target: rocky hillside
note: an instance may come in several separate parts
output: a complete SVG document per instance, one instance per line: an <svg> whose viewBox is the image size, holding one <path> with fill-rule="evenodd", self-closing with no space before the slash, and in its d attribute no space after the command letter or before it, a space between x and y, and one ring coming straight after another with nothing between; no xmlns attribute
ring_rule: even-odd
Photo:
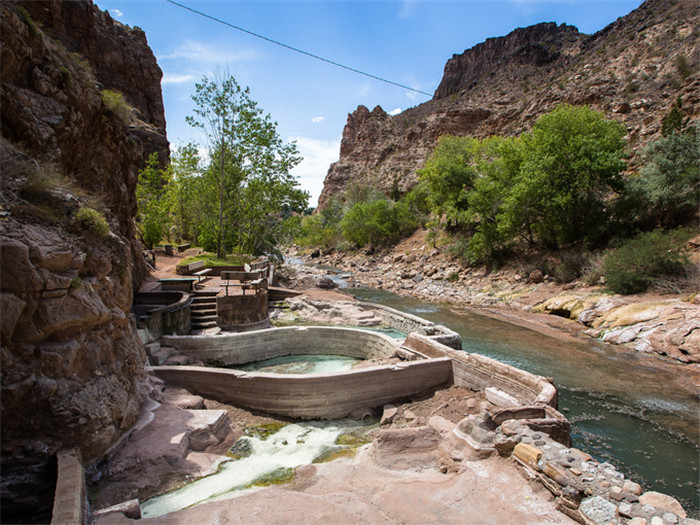
<svg viewBox="0 0 700 525"><path fill-rule="evenodd" d="M40 507L34 498L53 494L39 485L57 449L77 445L88 463L104 454L136 420L149 387L145 371L146 357L129 319L133 291L145 273L140 247L135 239L136 187L138 172L147 153L158 151L166 158L168 149L160 84L162 74L141 30L125 27L97 9L90 0L52 1L2 2L0 23L2 68L0 162L0 311L2 390L2 522L19 506Z"/></svg>
<svg viewBox="0 0 700 525"><path fill-rule="evenodd" d="M684 112L697 122L700 117L700 8L695 0L647 0L637 9L593 35L584 35L572 26L544 23L514 31L504 37L492 38L451 58L446 64L443 78L431 100L391 117L380 106L370 110L361 105L349 116L343 134L339 161L330 166L319 201L320 208L334 195L342 194L351 182L375 185L388 193L395 185L401 192L410 189L417 179L416 171L421 168L441 135L448 134L484 137L495 134L515 135L528 130L537 118L562 103L590 105L627 125L630 146L633 153L658 136L662 120L678 97L682 97Z"/></svg>

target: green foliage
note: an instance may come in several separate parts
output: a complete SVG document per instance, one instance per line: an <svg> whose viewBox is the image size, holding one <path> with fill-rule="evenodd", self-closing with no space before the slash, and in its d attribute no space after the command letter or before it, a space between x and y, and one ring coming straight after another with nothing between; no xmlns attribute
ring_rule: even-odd
<svg viewBox="0 0 700 525"><path fill-rule="evenodd" d="M677 99L668 115L663 118L661 132L664 137L670 136L673 132L681 132L690 119L685 118L682 109L682 99L679 95Z"/></svg>
<svg viewBox="0 0 700 525"><path fill-rule="evenodd" d="M178 262L178 266L184 266L190 263L198 261L204 261L205 267L228 266L241 266L253 262L255 258L251 256L247 256L231 255L224 258L219 258L213 253L204 253L202 254L186 257Z"/></svg>
<svg viewBox="0 0 700 525"><path fill-rule="evenodd" d="M606 286L615 293L630 294L644 292L657 279L682 274L688 262L687 257L677 250L678 238L677 234L657 230L642 234L635 239L629 241L606 256L603 263Z"/></svg>
<svg viewBox="0 0 700 525"><path fill-rule="evenodd" d="M672 228L686 223L697 216L700 193L700 142L694 129L683 131L674 131L650 144L643 150L642 159L644 164L637 178L632 181L631 187L641 195L652 218L652 223L661 225L667 228Z"/></svg>
<svg viewBox="0 0 700 525"><path fill-rule="evenodd" d="M71 280L69 287L70 290L74 290L79 288L83 285L82 279L78 276L74 276Z"/></svg>
<svg viewBox="0 0 700 525"><path fill-rule="evenodd" d="M594 242L605 235L609 220L607 207L609 194L623 189L621 171L626 167L624 152L626 129L616 121L606 120L602 114L586 106L579 107L564 105L539 118L531 133L522 137L523 154L521 167L507 198L507 211L515 216L510 219L522 220L526 236L534 235L547 248L584 240Z"/></svg>
<svg viewBox="0 0 700 525"><path fill-rule="evenodd" d="M170 222L176 241L197 240L197 205L200 165L199 153L196 145L190 143L175 149L171 162L172 179L167 187L167 199L170 206Z"/></svg>
<svg viewBox="0 0 700 525"><path fill-rule="evenodd" d="M681 78L685 79L690 76L693 72L693 67L689 64L685 55L679 54L675 59L674 63Z"/></svg>
<svg viewBox="0 0 700 525"><path fill-rule="evenodd" d="M138 211L136 220L138 232L147 248L151 249L162 240L165 235L169 222L170 202L166 197L168 185L172 178L172 172L170 168L163 170L159 168L158 153L152 153L149 158L144 169L139 174L137 189L136 193L138 206Z"/></svg>
<svg viewBox="0 0 700 525"><path fill-rule="evenodd" d="M20 17L27 27L31 35L35 37L41 37L42 32L39 28L36 23L29 14L24 7L15 4L15 8Z"/></svg>
<svg viewBox="0 0 700 525"><path fill-rule="evenodd" d="M86 230L96 237L101 239L107 236L110 231L108 223L104 215L99 211L89 207L81 207L76 214L76 218L82 228Z"/></svg>
<svg viewBox="0 0 700 525"><path fill-rule="evenodd" d="M283 144L277 132L277 124L257 106L250 96L249 90L241 88L232 76L227 76L212 81L205 77L196 86L194 115L186 117L189 124L204 131L208 139L211 162L199 178L197 188L198 238L205 248L214 247L219 257L223 257L230 247L240 254L247 253L256 254L275 252L279 238L284 236L290 224L284 222L291 212L301 212L307 208L308 194L297 188L298 181L288 172L301 161L295 143Z"/></svg>
<svg viewBox="0 0 700 525"><path fill-rule="evenodd" d="M480 154L481 141L469 137L444 136L439 139L437 147L427 160L424 168L418 172L420 179L429 191L428 202L431 209L437 216L446 220L448 227L458 228L465 225L468 221L466 214L468 206L468 196L477 174L475 163Z"/></svg>
<svg viewBox="0 0 700 525"><path fill-rule="evenodd" d="M296 237L296 242L302 246L319 246L325 248L329 248L343 241L340 229L340 224L344 213L343 204L339 198L333 196L325 206L316 213L312 215L306 216L302 219L301 225Z"/></svg>
<svg viewBox="0 0 700 525"><path fill-rule="evenodd" d="M72 74L70 70L64 66L59 67L59 71L61 78L61 83L64 88L68 88L72 87L73 83L73 79Z"/></svg>
<svg viewBox="0 0 700 525"><path fill-rule="evenodd" d="M344 239L359 246L373 245L373 246L394 244L417 229L420 225L406 203L402 202L395 203L384 197L367 202L358 202L346 212L341 222L341 229Z"/></svg>
<svg viewBox="0 0 700 525"><path fill-rule="evenodd" d="M122 123L126 126L130 125L133 108L127 103L122 93L110 90L101 90L101 96L102 102L106 109L116 115Z"/></svg>
<svg viewBox="0 0 700 525"><path fill-rule="evenodd" d="M625 168L624 151L625 128L617 122L606 120L602 114L589 108L564 105L541 117L533 127L532 132L514 138L492 137L482 140L466 137L443 137L420 173L420 181L429 190L425 201L433 215L432 226L443 226L457 237L451 251L468 262L497 262L512 251L516 239L520 238L530 245L553 249L583 241L596 242L610 234L613 200L610 196L624 189L620 171Z"/></svg>

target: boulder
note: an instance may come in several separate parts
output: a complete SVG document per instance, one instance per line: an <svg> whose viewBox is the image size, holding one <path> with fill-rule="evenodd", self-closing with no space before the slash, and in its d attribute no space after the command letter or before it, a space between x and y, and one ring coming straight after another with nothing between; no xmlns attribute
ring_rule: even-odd
<svg viewBox="0 0 700 525"><path fill-rule="evenodd" d="M639 498L639 503L643 505L650 505L667 512L673 513L682 518L686 518L687 517L686 513L680 503L674 498L670 496L653 491L649 491L642 494Z"/></svg>

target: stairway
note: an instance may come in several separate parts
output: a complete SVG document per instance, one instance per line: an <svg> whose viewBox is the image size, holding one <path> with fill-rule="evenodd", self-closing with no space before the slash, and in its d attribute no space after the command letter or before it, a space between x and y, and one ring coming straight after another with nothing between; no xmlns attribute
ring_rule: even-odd
<svg viewBox="0 0 700 525"><path fill-rule="evenodd" d="M202 330L208 328L217 327L216 298L218 291L195 291L191 294L193 299L190 306L191 318L191 331Z"/></svg>

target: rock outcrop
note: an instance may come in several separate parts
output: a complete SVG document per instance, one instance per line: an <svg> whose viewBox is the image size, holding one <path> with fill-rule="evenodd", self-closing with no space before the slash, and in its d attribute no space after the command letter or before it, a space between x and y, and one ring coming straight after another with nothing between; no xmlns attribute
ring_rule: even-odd
<svg viewBox="0 0 700 525"><path fill-rule="evenodd" d="M506 36L490 39L450 59L446 64L443 78L431 100L391 117L380 106L371 110L361 105L350 114L342 137L340 159L329 168L318 206L323 207L333 195L342 195L351 183L375 186L388 194L393 191L405 192L415 184L418 171L442 134L467 135L481 138L496 134L515 135L528 130L537 118L562 103L590 105L627 125L630 145L634 152L658 137L662 120L680 95L686 115L696 121L700 116L700 75L698 68L700 53L700 13L694 0L647 0L639 8L593 35L584 35L572 26L545 23L515 30Z"/></svg>
<svg viewBox="0 0 700 525"><path fill-rule="evenodd" d="M133 292L145 274L141 248L135 239L136 183L145 156L155 150L167 155L168 148L159 80L162 75L141 31L118 24L87 0L67 2L51 1L3 2L1 8L2 68L0 162L0 289L1 321L3 522L22 506L31 506L33 515L40 512L39 494L52 494L40 484L51 475L51 458L62 447L77 447L88 464L105 453L136 421L149 386L145 370L146 356L129 317Z"/></svg>

